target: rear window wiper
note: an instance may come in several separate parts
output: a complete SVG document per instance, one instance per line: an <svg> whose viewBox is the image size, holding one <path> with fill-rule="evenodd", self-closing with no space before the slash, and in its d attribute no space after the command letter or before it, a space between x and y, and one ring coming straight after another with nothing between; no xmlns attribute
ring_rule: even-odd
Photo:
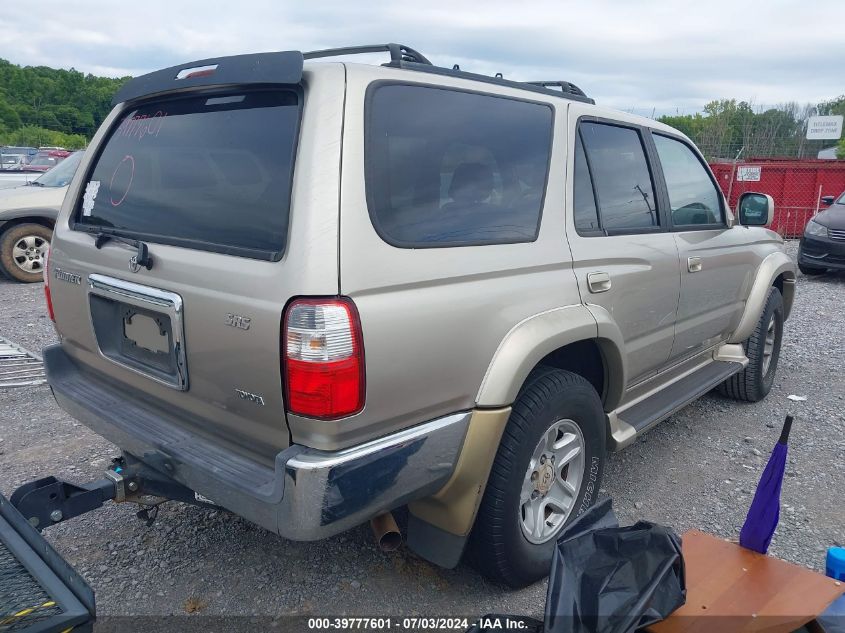
<svg viewBox="0 0 845 633"><path fill-rule="evenodd" d="M139 240L110 233L100 232L91 233L95 238L95 247L100 250L104 244L110 240L117 241L137 248L137 254L130 259L130 267L136 265L150 270L153 264L153 260L148 248L147 244Z"/></svg>

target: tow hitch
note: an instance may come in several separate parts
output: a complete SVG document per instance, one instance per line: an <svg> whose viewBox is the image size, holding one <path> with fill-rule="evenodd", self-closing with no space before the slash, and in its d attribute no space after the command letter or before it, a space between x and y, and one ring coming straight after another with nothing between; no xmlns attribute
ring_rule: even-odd
<svg viewBox="0 0 845 633"><path fill-rule="evenodd" d="M84 484L75 484L50 476L28 482L15 490L9 500L35 529L40 530L97 509L110 500L117 502L133 502L143 506L137 515L151 524L157 513L158 506L167 501L175 500L207 507L217 507L212 504L203 502L194 492L128 454L113 459L103 478Z"/></svg>
<svg viewBox="0 0 845 633"><path fill-rule="evenodd" d="M39 533L45 528L96 509L108 501L137 503L142 507L137 515L151 525L161 504L172 499L206 507L217 507L156 469L125 452L121 457L113 459L103 478L84 484L74 484L49 475L25 484L14 491L8 501L0 493L0 631L65 633L71 629L82 632L91 631L95 617L95 603L93 591Z"/></svg>
<svg viewBox="0 0 845 633"><path fill-rule="evenodd" d="M19 487L10 497L10 501L34 528L39 530L99 508L108 500L125 501L126 482L118 470L113 468L107 471L104 478L80 486L50 476L32 481ZM132 482L136 488L138 483Z"/></svg>

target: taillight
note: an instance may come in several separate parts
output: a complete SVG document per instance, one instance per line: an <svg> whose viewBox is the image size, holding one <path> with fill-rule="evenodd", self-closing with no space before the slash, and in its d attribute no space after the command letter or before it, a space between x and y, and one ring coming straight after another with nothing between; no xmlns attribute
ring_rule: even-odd
<svg viewBox="0 0 845 633"><path fill-rule="evenodd" d="M323 298L319 299L297 299L290 303L285 313L281 352L284 362L285 393L288 411L294 414L323 419L335 419L355 414L363 408L365 399L365 366L360 322L355 304L349 298Z"/></svg>
<svg viewBox="0 0 845 633"><path fill-rule="evenodd" d="M49 249L44 254L44 272L43 274L45 298L49 317L55 324L55 319L49 281L50 274L49 263L50 250Z"/></svg>

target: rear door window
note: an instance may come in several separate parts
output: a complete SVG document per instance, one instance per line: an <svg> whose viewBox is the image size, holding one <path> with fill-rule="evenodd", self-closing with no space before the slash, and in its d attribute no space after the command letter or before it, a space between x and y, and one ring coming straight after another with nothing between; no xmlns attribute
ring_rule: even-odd
<svg viewBox="0 0 845 633"><path fill-rule="evenodd" d="M76 216L75 229L113 232L149 241L263 259L279 260L286 244L293 169L299 122L299 96L293 91L255 91L225 96L198 96L153 102L129 110L119 119L101 150L87 180Z"/></svg>
<svg viewBox="0 0 845 633"><path fill-rule="evenodd" d="M547 105L482 94L412 85L378 84L368 93L366 141L366 186L371 219L382 238L395 246L411 248L523 242L532 241L537 237L547 177L552 135L552 109Z"/></svg>
<svg viewBox="0 0 845 633"><path fill-rule="evenodd" d="M594 182L602 227L606 232L624 232L645 230L659 226L659 219L652 181L640 133L636 129L594 122L582 122L579 127Z"/></svg>

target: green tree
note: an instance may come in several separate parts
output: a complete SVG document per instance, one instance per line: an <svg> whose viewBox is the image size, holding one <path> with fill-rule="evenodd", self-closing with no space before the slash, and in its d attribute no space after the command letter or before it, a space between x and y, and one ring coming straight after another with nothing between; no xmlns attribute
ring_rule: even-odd
<svg viewBox="0 0 845 633"><path fill-rule="evenodd" d="M0 92L0 122L6 129L16 129L22 125L21 119L18 113L6 100L4 95Z"/></svg>
<svg viewBox="0 0 845 633"><path fill-rule="evenodd" d="M78 137L83 139L83 144L91 137L111 109L111 99L114 93L129 78L107 78L84 74L74 69L67 70L44 67L21 67L0 58L0 123L3 127L4 138L22 128L29 128L23 134L32 138L41 138L48 131L68 135L78 144ZM28 143L28 144L65 145L69 143Z"/></svg>
<svg viewBox="0 0 845 633"><path fill-rule="evenodd" d="M818 104L817 109L817 114L822 115L845 115L845 94L838 97Z"/></svg>
<svg viewBox="0 0 845 633"><path fill-rule="evenodd" d="M4 132L0 131L0 145L31 146L35 147L44 146L54 146L63 147L70 150L81 149L87 146L88 139L84 135L74 134L69 134L36 126L24 126L17 129Z"/></svg>
<svg viewBox="0 0 845 633"><path fill-rule="evenodd" d="M661 121L687 134L699 147L709 160L731 160L741 149L743 158L769 157L814 158L819 150L830 145L829 141L806 140L807 117L817 114L845 114L845 95L816 105L800 106L796 103L788 103L757 112L749 102L724 99L711 101L704 106L703 112L692 115L666 116L660 118Z"/></svg>

